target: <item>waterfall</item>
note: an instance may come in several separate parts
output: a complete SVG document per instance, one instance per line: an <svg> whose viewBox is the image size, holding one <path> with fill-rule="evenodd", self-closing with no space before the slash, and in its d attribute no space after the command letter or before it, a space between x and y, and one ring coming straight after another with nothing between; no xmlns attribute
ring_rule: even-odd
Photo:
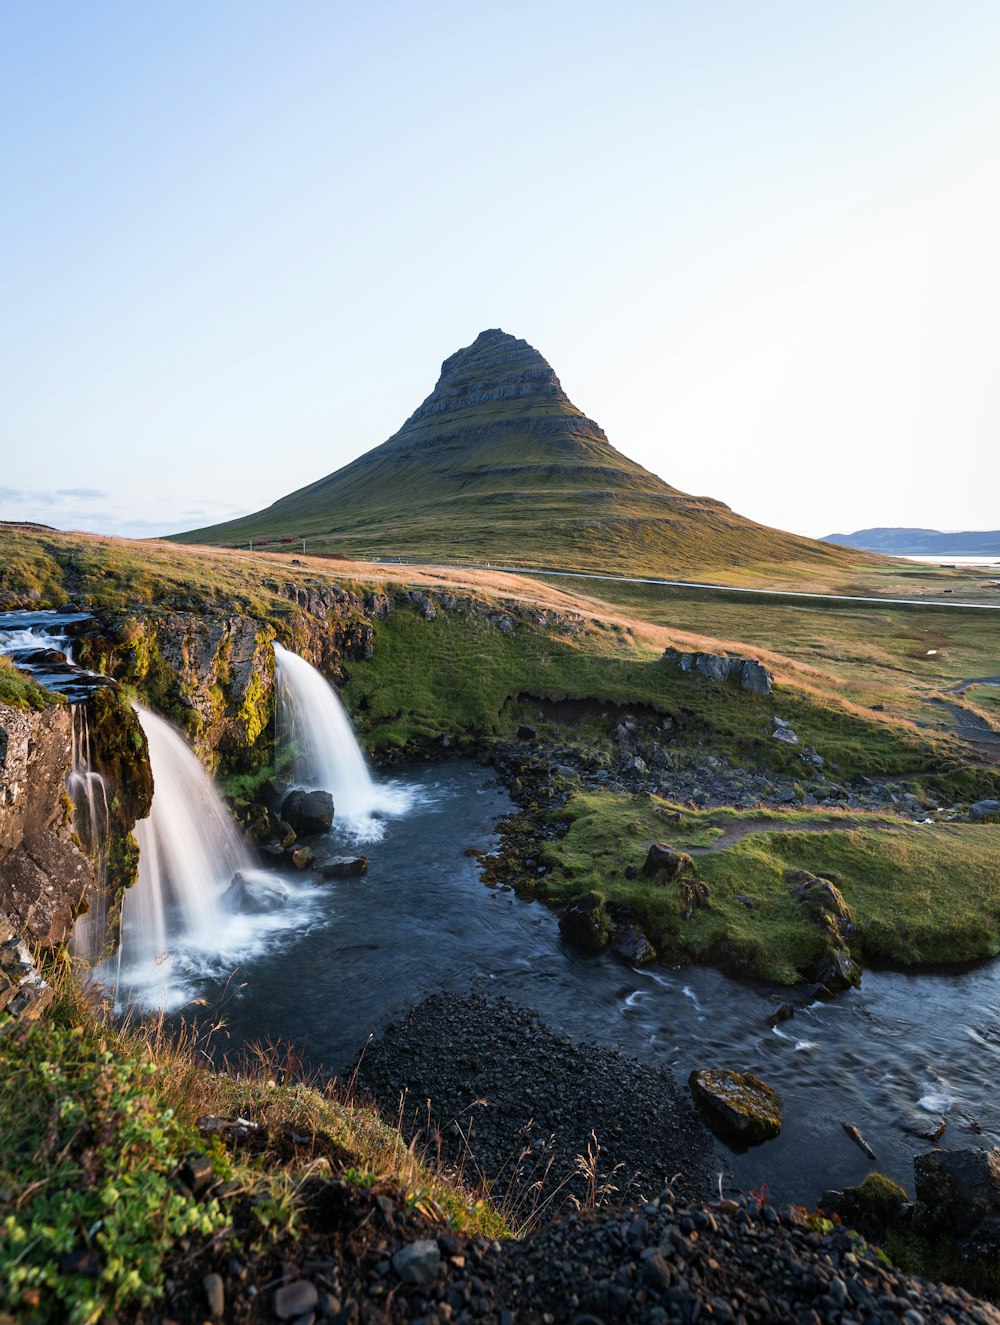
<svg viewBox="0 0 1000 1325"><path fill-rule="evenodd" d="M176 729L161 717L137 706L136 711L147 739L154 789L150 814L134 829L140 850L138 881L123 895L122 938L117 958L105 963L98 977L114 987L118 1006L133 1003L170 1010L190 1001L201 978L218 978L267 946L276 935L307 922L316 908L307 888L257 869L209 775Z"/></svg>
<svg viewBox="0 0 1000 1325"><path fill-rule="evenodd" d="M89 724L86 708L81 703L70 706L72 743L71 769L66 781L66 788L74 806L73 827L83 847L95 867L95 887L88 901L89 909L80 916L75 925L70 943L70 950L90 963L97 961L106 949L109 937L107 930L106 852L110 821L106 783L102 776L93 769Z"/></svg>
<svg viewBox="0 0 1000 1325"><path fill-rule="evenodd" d="M154 793L150 814L136 825L135 833L140 849L139 879L124 895L122 961L128 966L155 959L179 944L210 945L220 928L224 912L222 898L236 873L252 869L251 859L206 771L178 733L168 722L149 711L137 707L138 718L147 738Z"/></svg>
<svg viewBox="0 0 1000 1325"><path fill-rule="evenodd" d="M370 840L381 835L378 817L404 813L412 804L412 793L392 784L380 783L373 778L336 691L308 661L275 642L278 740L294 757L293 776L297 784L330 792L335 803L336 823L358 838Z"/></svg>

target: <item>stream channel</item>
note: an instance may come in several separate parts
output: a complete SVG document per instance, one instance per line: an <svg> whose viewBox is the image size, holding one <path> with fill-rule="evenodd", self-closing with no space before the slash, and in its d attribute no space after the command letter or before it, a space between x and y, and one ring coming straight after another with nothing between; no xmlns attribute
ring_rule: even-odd
<svg viewBox="0 0 1000 1325"><path fill-rule="evenodd" d="M912 1155L931 1146L915 1133L933 1133L942 1117L949 1121L941 1143L953 1147L1000 1143L1000 1105L994 1085L1000 1069L1000 963L985 964L963 973L913 975L866 970L861 987L831 1002L800 1006L792 1019L771 1030L766 1018L790 992L732 980L709 968L660 966L636 970L614 957L584 955L563 944L554 913L511 892L485 886L465 848L488 846L497 817L514 809L506 794L479 765L454 760L441 764L414 766L395 774L414 794L406 817L386 821L383 840L359 846L335 830L331 835L345 850L362 849L371 862L365 877L332 881L314 889L301 923L225 983L217 977L200 985L211 1009L226 1016L229 1052L250 1041L287 1040L304 1049L308 1064L346 1076L367 1038L427 994L443 989L504 994L572 1037L618 1048L644 1062L668 1065L682 1083L695 1067L724 1066L754 1071L780 1091L785 1119L781 1137L743 1155L726 1153L733 1180L744 1189L765 1182L771 1199L814 1205L822 1190L858 1182L875 1166L912 1190ZM856 1124L879 1158L873 1166L845 1133L840 1123Z"/></svg>
<svg viewBox="0 0 1000 1325"><path fill-rule="evenodd" d="M766 1183L770 1199L813 1205L824 1189L854 1184L874 1166L912 1189L912 1156L933 1144L927 1138L946 1120L941 1143L948 1148L1000 1144L1000 959L960 972L910 974L867 970L860 988L829 1002L805 1004L796 992L731 979L710 968L663 965L634 969L612 955L587 956L563 944L554 912L505 890L485 887L466 848L488 849L497 819L515 808L503 788L478 764L455 760L400 769L380 790L391 813L360 839L335 823L329 845L370 858L367 875L312 886L303 875L287 876L288 905L265 916L224 916L190 942L129 972L113 958L102 974L127 1002L130 984L139 1001L202 1021L224 1017L215 1047L230 1054L254 1042L289 1041L323 1074L347 1075L368 1038L423 997L443 989L501 994L539 1013L550 1026L578 1040L608 1045L649 1064L667 1065L682 1083L694 1067L726 1067L755 1072L779 1091L785 1108L781 1137L745 1154L726 1154L732 1180L745 1189ZM100 679L65 664L63 631L86 618L78 612L0 613L0 649L22 659L42 683L80 699ZM840 1125L856 1125L878 1156L873 1166ZM768 1017L786 998L798 1008L792 1018L770 1029ZM57 649L37 658L39 645Z"/></svg>

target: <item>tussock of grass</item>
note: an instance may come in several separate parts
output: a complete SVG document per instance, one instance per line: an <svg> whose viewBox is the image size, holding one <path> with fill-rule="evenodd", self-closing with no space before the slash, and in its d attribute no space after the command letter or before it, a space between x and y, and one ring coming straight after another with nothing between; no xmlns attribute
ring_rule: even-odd
<svg viewBox="0 0 1000 1325"><path fill-rule="evenodd" d="M8 657L0 655L0 702L22 709L41 709L58 702L58 698L16 668Z"/></svg>

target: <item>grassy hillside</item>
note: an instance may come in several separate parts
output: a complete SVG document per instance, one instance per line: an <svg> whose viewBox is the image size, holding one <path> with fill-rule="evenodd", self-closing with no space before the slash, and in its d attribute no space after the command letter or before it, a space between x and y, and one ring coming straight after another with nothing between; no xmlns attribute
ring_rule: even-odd
<svg viewBox="0 0 1000 1325"><path fill-rule="evenodd" d="M876 558L754 524L714 499L681 493L613 448L600 428L569 401L545 359L524 342L496 331L482 333L473 345L447 359L434 392L393 437L344 468L250 516L175 536L179 541L232 546L305 537L310 550L340 552L353 557L387 557L573 568L758 582L795 567L824 581L849 579L853 568L877 564Z"/></svg>

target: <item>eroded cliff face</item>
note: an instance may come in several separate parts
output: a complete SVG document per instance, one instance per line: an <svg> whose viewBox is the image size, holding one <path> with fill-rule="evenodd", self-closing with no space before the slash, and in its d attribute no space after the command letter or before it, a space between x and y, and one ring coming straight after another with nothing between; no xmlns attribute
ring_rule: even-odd
<svg viewBox="0 0 1000 1325"><path fill-rule="evenodd" d="M95 885L95 869L75 840L72 829L72 806L64 788L72 757L71 714L66 704L55 704L40 710L25 710L0 703L0 903L19 933L31 942L53 947L68 938L76 914Z"/></svg>
<svg viewBox="0 0 1000 1325"><path fill-rule="evenodd" d="M374 639L374 622L392 611L392 600L381 594L362 595L329 583L299 584L272 582L267 586L288 604L267 619L213 609L142 613L107 621L77 641L79 656L86 665L131 686L149 706L179 726L201 760L210 770L247 771L269 763L272 754L275 695L273 643L275 639L306 658L331 679L339 677L344 660L370 658Z"/></svg>

